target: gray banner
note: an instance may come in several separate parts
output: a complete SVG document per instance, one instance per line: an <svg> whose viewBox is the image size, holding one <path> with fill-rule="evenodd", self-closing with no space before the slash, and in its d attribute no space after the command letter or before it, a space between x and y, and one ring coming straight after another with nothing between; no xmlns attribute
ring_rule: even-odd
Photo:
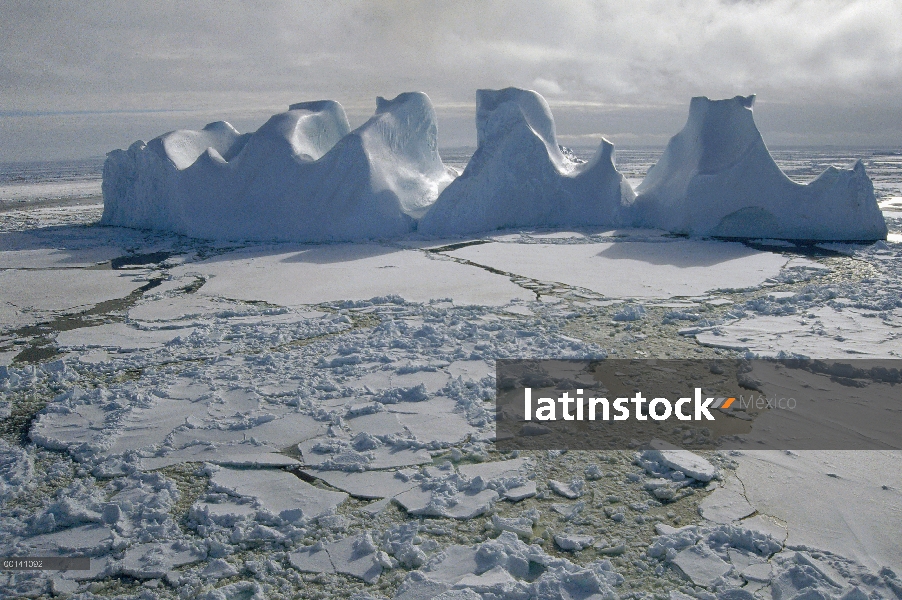
<svg viewBox="0 0 902 600"><path fill-rule="evenodd" d="M90 558L86 557L12 557L0 559L0 570L90 570Z"/></svg>
<svg viewBox="0 0 902 600"><path fill-rule="evenodd" d="M497 360L496 365L496 442L499 450L528 449L621 450L637 448L656 438L687 449L766 449L795 450L902 449L902 360L641 360L609 359L598 361L552 360Z"/></svg>

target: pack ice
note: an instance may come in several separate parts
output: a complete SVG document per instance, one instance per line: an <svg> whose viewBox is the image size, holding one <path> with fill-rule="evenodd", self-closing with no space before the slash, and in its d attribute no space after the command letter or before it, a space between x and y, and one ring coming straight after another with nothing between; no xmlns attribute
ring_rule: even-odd
<svg viewBox="0 0 902 600"><path fill-rule="evenodd" d="M692 98L687 125L671 139L658 163L653 166L637 189L635 205L635 225L665 229L677 233L698 236L808 240L867 240L886 239L887 228L874 194L873 186L860 160L849 171L830 167L806 186L793 182L777 166L766 147L753 119L752 109L755 95L712 101L705 97Z"/></svg>
<svg viewBox="0 0 902 600"><path fill-rule="evenodd" d="M146 142L137 141L127 150L110 152L104 166L103 187L104 205L103 224L166 230L201 238L314 241L328 241L394 237L412 231L418 219L452 178L439 158L434 110L428 97L421 93L404 93L392 100L378 98L375 116L351 133L343 107L333 100L292 104L287 112L275 115L253 134L241 134L226 122L211 123L200 131L178 130Z"/></svg>
<svg viewBox="0 0 902 600"><path fill-rule="evenodd" d="M500 90L477 90L477 149L461 176L451 183L420 222L419 231L428 235L450 235L519 227L532 227L621 225L625 222L628 206L636 194L614 166L614 149L610 142L604 139L589 163L578 162L565 155L557 142L554 120L547 102L537 92L513 88Z"/></svg>

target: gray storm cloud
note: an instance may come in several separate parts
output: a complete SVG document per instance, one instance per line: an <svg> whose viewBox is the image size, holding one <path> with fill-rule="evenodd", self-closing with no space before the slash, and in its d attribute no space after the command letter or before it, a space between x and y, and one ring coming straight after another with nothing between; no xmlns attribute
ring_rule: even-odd
<svg viewBox="0 0 902 600"><path fill-rule="evenodd" d="M436 103L443 143L467 143L473 139L472 110L475 88L530 87L546 95L560 122L562 139L581 140L607 133L618 143L661 143L680 127L691 95L726 97L757 92L761 129L777 143L902 143L898 106L902 85L902 7L898 1L648 2L530 2L330 2L271 2L258 9L242 2L143 3L99 2L62 3L6 2L0 22L0 131L8 141L0 152L1 160L54 154L47 141L55 139L63 146L81 143L82 154L96 154L137 137L153 137L167 128L203 125L204 119L226 118L252 128L276 108L301 100L332 97L345 105L353 121L371 113L376 95L392 96L406 90L425 90Z"/></svg>

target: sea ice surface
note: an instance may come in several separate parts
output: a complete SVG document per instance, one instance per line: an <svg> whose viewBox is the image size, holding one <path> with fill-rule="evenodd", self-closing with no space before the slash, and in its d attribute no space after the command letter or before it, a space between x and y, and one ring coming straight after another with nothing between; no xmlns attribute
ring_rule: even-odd
<svg viewBox="0 0 902 600"><path fill-rule="evenodd" d="M532 294L504 278L474 266L460 264L422 251L405 249L386 245L337 245L305 246L290 250L282 248L275 251L243 250L174 269L174 274L201 273L208 279L200 291L202 295L268 302L284 306L308 305L341 300L368 300L372 297L398 295L413 302L425 302L450 298L457 304L503 305L515 299L526 300L534 298Z"/></svg>
<svg viewBox="0 0 902 600"><path fill-rule="evenodd" d="M539 244L495 243L475 245L452 251L449 255L493 268L542 281L562 283L615 298L663 298L698 295L712 289L752 287L777 274L788 259L778 254L757 251L740 244L723 242L667 239L647 242L637 241L610 243Z"/></svg>
<svg viewBox="0 0 902 600"><path fill-rule="evenodd" d="M318 488L302 480L295 474L283 471L220 468L213 473L211 480L213 486L236 496L253 498L260 508L290 522L305 519L314 519L331 513L347 498L347 494Z"/></svg>
<svg viewBox="0 0 902 600"><path fill-rule="evenodd" d="M745 451L737 458L739 465L735 474L742 481L748 503L759 512L777 519L785 525L787 547L822 549L853 560L873 569L889 567L898 573L902 571L902 558L898 551L898 540L902 534L902 513L902 453L891 451L811 451L787 452L776 451Z"/></svg>
<svg viewBox="0 0 902 600"><path fill-rule="evenodd" d="M146 349L160 347L180 336L189 336L194 330L190 328L183 329L148 330L135 328L122 323L110 323L91 327L87 327L61 332L56 336L56 343L61 348L101 348L116 349L127 352L139 349Z"/></svg>
<svg viewBox="0 0 902 600"><path fill-rule="evenodd" d="M136 280L135 274L105 270L63 269L33 270L7 269L0 271L0 313L3 317L2 329L11 329L37 323L51 318L54 312L89 308L98 303L125 297L147 282Z"/></svg>
<svg viewBox="0 0 902 600"><path fill-rule="evenodd" d="M705 328L695 335L700 343L714 347L749 351L760 357L777 357L791 350L794 354L810 358L836 358L842 356L853 358L898 358L900 354L900 324L902 320L902 309L896 308L883 312L879 316L872 310L851 307L841 311L831 307L820 307L794 314L755 315L740 319L728 324Z"/></svg>

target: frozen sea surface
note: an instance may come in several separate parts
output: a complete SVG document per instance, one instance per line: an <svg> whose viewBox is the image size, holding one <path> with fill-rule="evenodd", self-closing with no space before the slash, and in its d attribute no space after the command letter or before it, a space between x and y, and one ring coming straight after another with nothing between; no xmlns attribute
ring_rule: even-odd
<svg viewBox="0 0 902 600"><path fill-rule="evenodd" d="M103 158L78 160L16 163L0 163L0 211L35 203L54 203L67 202L74 203L101 196L101 186Z"/></svg>
<svg viewBox="0 0 902 600"><path fill-rule="evenodd" d="M898 155L871 155L867 166L880 192L892 237L885 244L800 247L764 240L746 244L676 238L653 231L510 231L465 240L325 245L215 243L129 229L98 227L99 204L37 202L0 213L0 555L87 555L93 568L86 572L1 573L0 586L14 596L71 593L127 597L256 598L290 596L405 598L605 598L665 594L699 597L900 597L902 586L898 539L902 538L902 468L899 452L709 453L695 457L627 452L497 452L494 448L494 360L502 357L712 357L770 355L898 357L902 312L902 215L894 211L902 178ZM801 180L854 153L777 152L782 167ZM620 168L638 179L655 158L652 151L620 151Z"/></svg>

